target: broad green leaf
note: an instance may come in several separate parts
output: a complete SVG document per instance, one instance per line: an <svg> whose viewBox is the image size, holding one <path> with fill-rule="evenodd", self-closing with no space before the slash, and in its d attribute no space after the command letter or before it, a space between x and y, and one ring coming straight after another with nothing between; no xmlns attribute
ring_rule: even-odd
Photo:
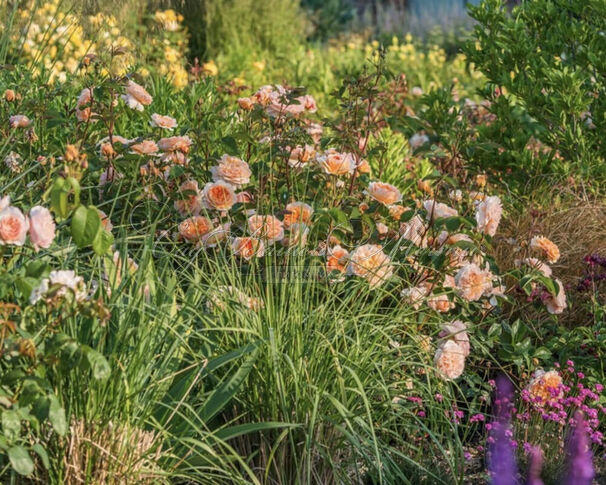
<svg viewBox="0 0 606 485"><path fill-rule="evenodd" d="M51 394L49 397L50 401L49 412L49 420L54 429L59 435L63 436L67 434L67 423L64 409L59 402L58 398L54 395Z"/></svg>
<svg viewBox="0 0 606 485"><path fill-rule="evenodd" d="M31 474L34 470L34 464L29 454L26 449L20 446L12 446L8 451L8 455L11 465L15 471L21 475L27 475Z"/></svg>
<svg viewBox="0 0 606 485"><path fill-rule="evenodd" d="M103 230L100 216L96 208L81 206L73 213L71 224L71 233L74 241L80 249L81 248L92 245L99 231Z"/></svg>

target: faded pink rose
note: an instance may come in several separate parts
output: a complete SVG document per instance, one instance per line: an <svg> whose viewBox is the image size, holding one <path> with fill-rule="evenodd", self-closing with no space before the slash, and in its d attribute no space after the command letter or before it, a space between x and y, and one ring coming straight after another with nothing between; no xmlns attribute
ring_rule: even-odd
<svg viewBox="0 0 606 485"><path fill-rule="evenodd" d="M219 161L218 165L211 168L212 177L215 182L221 180L231 184L232 185L237 188L249 183L252 173L248 164L248 163L236 157L225 154Z"/></svg>
<svg viewBox="0 0 606 485"><path fill-rule="evenodd" d="M15 207L9 206L0 211L0 245L11 245L22 246L25 242L28 229L28 221L21 211Z"/></svg>
<svg viewBox="0 0 606 485"><path fill-rule="evenodd" d="M453 340L446 340L440 344L435 355L435 365L441 376L447 379L456 379L463 373L465 365L465 351Z"/></svg>
<svg viewBox="0 0 606 485"><path fill-rule="evenodd" d="M175 118L168 116L161 115L156 113L151 114L150 126L170 130L174 129L178 126Z"/></svg>
<svg viewBox="0 0 606 485"><path fill-rule="evenodd" d="M36 252L41 248L47 249L51 245L55 237L55 231L56 227L52 216L49 210L41 206L34 206L29 213L29 235Z"/></svg>
<svg viewBox="0 0 606 485"><path fill-rule="evenodd" d="M150 94L146 91L144 87L131 80L129 80L126 86L126 94L121 96L129 108L138 110L143 112L144 106L152 104L153 99Z"/></svg>
<svg viewBox="0 0 606 485"><path fill-rule="evenodd" d="M493 237L496 232L502 216L502 204L500 199L497 195L488 197L478 204L476 215L477 227L478 231Z"/></svg>

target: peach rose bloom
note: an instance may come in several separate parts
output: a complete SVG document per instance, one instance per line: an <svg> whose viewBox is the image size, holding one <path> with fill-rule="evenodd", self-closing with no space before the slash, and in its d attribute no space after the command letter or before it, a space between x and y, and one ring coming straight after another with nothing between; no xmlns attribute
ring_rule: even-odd
<svg viewBox="0 0 606 485"><path fill-rule="evenodd" d="M334 271L338 271L341 273L345 273L347 266L349 262L349 252L345 249L340 246L341 245L337 245L327 251L327 260L326 267L328 272Z"/></svg>
<svg viewBox="0 0 606 485"><path fill-rule="evenodd" d="M460 295L465 299L469 301L475 301L481 298L486 293L492 291L492 283L493 275L487 270L483 270L473 263L464 266L459 270L455 277L455 281L456 287Z"/></svg>
<svg viewBox="0 0 606 485"><path fill-rule="evenodd" d="M309 226L313 213L313 208L309 205L303 202L294 202L287 204L283 222L285 227L288 228L295 223L303 223Z"/></svg>
<svg viewBox="0 0 606 485"><path fill-rule="evenodd" d="M429 290L428 286L424 285L422 286L412 287L403 289L400 294L404 302L410 305L415 309L418 310L421 306L423 302L426 298Z"/></svg>
<svg viewBox="0 0 606 485"><path fill-rule="evenodd" d="M562 282L556 278L555 280L558 284L558 293L556 296L550 295L543 300L549 313L554 314L561 314L567 308L566 295Z"/></svg>
<svg viewBox="0 0 606 485"><path fill-rule="evenodd" d="M284 228L282 222L274 216L268 215L253 215L248 218L248 230L252 236L259 237L271 243L284 239Z"/></svg>
<svg viewBox="0 0 606 485"><path fill-rule="evenodd" d="M225 223L214 229L208 233L203 236L201 240L202 244L205 248L210 248L215 247L228 239L230 232L231 223Z"/></svg>
<svg viewBox="0 0 606 485"><path fill-rule="evenodd" d="M179 234L188 241L193 242L200 242L203 236L208 233L213 229L211 220L206 217L200 216L193 216L179 223Z"/></svg>
<svg viewBox="0 0 606 485"><path fill-rule="evenodd" d="M460 320L455 320L451 322L444 324L439 335L440 338L452 338L459 346L463 352L465 358L470 354L470 343L466 324Z"/></svg>
<svg viewBox="0 0 606 485"><path fill-rule="evenodd" d="M401 237L411 242L418 247L427 247L427 237L426 239L427 228L424 222L419 215L415 215L410 221L402 223L400 226L399 231Z"/></svg>
<svg viewBox="0 0 606 485"><path fill-rule="evenodd" d="M237 102L240 108L241 108L247 111L252 109L254 105L253 101L251 98L247 97L240 97L242 98L238 98Z"/></svg>
<svg viewBox="0 0 606 485"><path fill-rule="evenodd" d="M166 152L181 152L184 154L188 153L192 144L192 140L187 136L175 136L171 137L163 138L158 141L158 146L161 151Z"/></svg>
<svg viewBox="0 0 606 485"><path fill-rule="evenodd" d="M27 219L20 210L15 207L9 206L0 211L0 245L10 245L21 246L25 243L27 232L29 227Z"/></svg>
<svg viewBox="0 0 606 485"><path fill-rule="evenodd" d="M244 161L239 158L225 154L219 161L218 165L211 168L211 172L213 180L216 181L222 180L232 185L237 188L247 184L250 182L250 178L252 173L247 162Z"/></svg>
<svg viewBox="0 0 606 485"><path fill-rule="evenodd" d="M533 376L527 387L529 393L532 398L540 398L540 402L535 403L539 405L547 403L551 401L557 401L562 396L563 392L561 388L563 381L558 372L554 370L547 372L540 370L536 370Z"/></svg>
<svg viewBox="0 0 606 485"><path fill-rule="evenodd" d="M543 236L534 236L530 242L530 248L539 251L546 258L549 263L553 263L557 262L560 257L560 253L559 249L556 244L555 244L547 238Z"/></svg>
<svg viewBox="0 0 606 485"><path fill-rule="evenodd" d="M156 113L151 114L150 126L170 130L174 129L178 126L175 118L168 116L161 115Z"/></svg>
<svg viewBox="0 0 606 485"><path fill-rule="evenodd" d="M209 209L213 209L223 211L229 211L237 201L236 195L233 186L221 180L214 183L210 182L206 184L202 192L202 200L205 207Z"/></svg>
<svg viewBox="0 0 606 485"><path fill-rule="evenodd" d="M83 122L87 121L96 113L93 113L90 106L86 106L92 101L93 95L93 88L85 88L81 91L77 100L76 107L76 117L78 121Z"/></svg>
<svg viewBox="0 0 606 485"><path fill-rule="evenodd" d="M417 181L417 185L418 189L427 194L431 196L431 194L432 196L434 191L429 182L421 179Z"/></svg>
<svg viewBox="0 0 606 485"><path fill-rule="evenodd" d="M254 200L253 196L250 192L246 191L243 191L236 194L236 198L238 203L246 203L244 204L252 203Z"/></svg>
<svg viewBox="0 0 606 485"><path fill-rule="evenodd" d="M275 101L277 97L278 97L285 93L283 86L276 86L278 94L280 95L276 96L273 86L269 85L263 85L252 97L254 102L261 105L266 106Z"/></svg>
<svg viewBox="0 0 606 485"><path fill-rule="evenodd" d="M424 200L423 205L427 213L428 218L433 219L440 218L453 217L458 215L458 210L454 209L443 203L436 202L431 199L429 199L425 201Z"/></svg>
<svg viewBox="0 0 606 485"><path fill-rule="evenodd" d="M288 162L289 166L296 168L300 168L307 165L315 156L316 152L313 146L305 144L304 146L298 145L290 152Z"/></svg>
<svg viewBox="0 0 606 485"><path fill-rule="evenodd" d="M446 340L441 343L436 352L434 360L437 369L443 378L448 379L456 379L463 373L465 365L465 354L462 348L453 340Z"/></svg>
<svg viewBox="0 0 606 485"><path fill-rule="evenodd" d="M12 128L25 128L31 125L31 121L27 116L23 115L14 115L9 118L9 126Z"/></svg>
<svg viewBox="0 0 606 485"><path fill-rule="evenodd" d="M361 159L358 164L357 167L357 173L360 174L366 174L370 175L371 173L371 168L369 162L365 159Z"/></svg>
<svg viewBox="0 0 606 485"><path fill-rule="evenodd" d="M383 204L387 206L394 204L402 200L402 196L399 190L394 186L390 184L381 182L371 182L368 187L367 192L370 197Z"/></svg>
<svg viewBox="0 0 606 485"><path fill-rule="evenodd" d="M348 270L351 274L365 278L369 283L371 288L376 288L387 280L393 273L393 269L389 256L384 253L380 245L368 244L359 247L351 254Z"/></svg>
<svg viewBox="0 0 606 485"><path fill-rule="evenodd" d="M190 180L183 183L179 188L178 200L175 199L174 206L181 216L191 215L198 215L202 209L202 196L197 181Z"/></svg>
<svg viewBox="0 0 606 485"><path fill-rule="evenodd" d="M449 300L447 295L443 294L439 295L433 295L433 294L428 297L427 302L428 306L434 310L443 313L447 312L454 308L455 304Z"/></svg>
<svg viewBox="0 0 606 485"><path fill-rule="evenodd" d="M130 146L130 151L142 155L152 155L158 152L158 145L152 140L142 140L144 141L131 145Z"/></svg>
<svg viewBox="0 0 606 485"><path fill-rule="evenodd" d="M234 254L248 261L255 257L262 257L265 253L265 248L262 240L251 237L235 237L232 242L232 249Z"/></svg>
<svg viewBox="0 0 606 485"><path fill-rule="evenodd" d="M129 80L126 86L126 94L123 94L121 97L125 102L129 108L138 110L143 111L144 107L151 104L153 99L150 94L146 91L144 87L131 80Z"/></svg>
<svg viewBox="0 0 606 485"><path fill-rule="evenodd" d="M29 213L29 233L30 239L36 251L37 251L41 248L47 249L51 245L55 237L55 223L49 210L41 206L34 206Z"/></svg>
<svg viewBox="0 0 606 485"><path fill-rule="evenodd" d="M490 236L494 236L496 232L502 216L502 204L500 198L497 196L490 196L478 204L476 214L477 228L479 232L486 234Z"/></svg>
<svg viewBox="0 0 606 485"><path fill-rule="evenodd" d="M394 219L394 220L399 221L402 215L406 210L406 208L400 205L392 205L388 207L390 216Z"/></svg>
<svg viewBox="0 0 606 485"><path fill-rule="evenodd" d="M324 154L317 157L317 162L326 174L339 176L342 175L352 174L355 170L356 164L355 160L352 154L348 153L340 153L333 149L328 149Z"/></svg>

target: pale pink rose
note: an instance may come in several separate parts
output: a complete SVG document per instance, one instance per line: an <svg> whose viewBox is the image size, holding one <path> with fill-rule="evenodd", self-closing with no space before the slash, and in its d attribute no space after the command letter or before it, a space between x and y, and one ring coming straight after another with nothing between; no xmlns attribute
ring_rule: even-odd
<svg viewBox="0 0 606 485"><path fill-rule="evenodd" d="M265 253L265 248L262 240L251 237L235 237L232 242L232 249L234 254L246 260L250 260L255 257L261 258Z"/></svg>
<svg viewBox="0 0 606 485"><path fill-rule="evenodd" d="M143 155L152 155L158 152L158 147L156 143L152 140L142 140L144 141L130 145L130 149L132 153Z"/></svg>
<svg viewBox="0 0 606 485"><path fill-rule="evenodd" d="M497 196L490 196L478 204L476 215L477 227L478 231L493 237L496 232L502 216L502 204L500 198Z"/></svg>
<svg viewBox="0 0 606 485"><path fill-rule="evenodd" d="M259 237L265 240L270 244L274 242L282 240L284 237L284 230L283 223L274 216L268 215L253 215L248 218L248 230L252 236Z"/></svg>
<svg viewBox="0 0 606 485"><path fill-rule="evenodd" d="M456 209L452 208L445 204L437 202L431 199L429 199L425 201L424 200L423 205L427 213L428 218L431 219L451 217L457 216L458 212Z"/></svg>
<svg viewBox="0 0 606 485"><path fill-rule="evenodd" d="M381 182L371 182L368 187L367 192L370 197L383 204L387 206L398 203L402 200L402 196L399 190L394 186L390 184Z"/></svg>
<svg viewBox="0 0 606 485"><path fill-rule="evenodd" d="M290 151L288 163L291 167L300 168L306 166L316 156L316 152L313 146L309 145L305 145L303 146L299 145Z"/></svg>
<svg viewBox="0 0 606 485"><path fill-rule="evenodd" d="M312 112L310 113L315 113L317 110L317 105L315 99L310 95L305 95L300 97L296 98L303 107L305 111Z"/></svg>
<svg viewBox="0 0 606 485"><path fill-rule="evenodd" d="M553 263L557 262L560 256L560 251L557 245L544 236L536 236L531 239L530 244L530 248L539 251L546 258L548 262Z"/></svg>
<svg viewBox="0 0 606 485"><path fill-rule="evenodd" d="M198 215L201 211L203 206L202 203L202 194L199 188L197 181L190 180L183 183L179 188L179 193L177 194L178 200L175 200L174 206L181 216L193 215Z"/></svg>
<svg viewBox="0 0 606 485"><path fill-rule="evenodd" d="M438 348L434 359L436 367L442 377L449 379L456 379L463 373L465 365L465 354L462 348L453 340L447 340L442 342Z"/></svg>
<svg viewBox="0 0 606 485"><path fill-rule="evenodd" d="M20 210L15 207L9 206L0 211L0 245L10 245L21 246L25 243L27 232L29 227L27 219Z"/></svg>
<svg viewBox="0 0 606 485"><path fill-rule="evenodd" d="M469 301L475 301L479 299L485 294L492 290L492 283L493 275L487 270L483 270L473 263L464 266L459 270L455 277L455 281L456 287L460 295L465 299Z"/></svg>
<svg viewBox="0 0 606 485"><path fill-rule="evenodd" d="M409 144L413 151L414 150L415 150L426 143L429 142L429 138L427 135L420 133L415 133L409 140Z"/></svg>
<svg viewBox="0 0 606 485"><path fill-rule="evenodd" d="M288 228L295 223L303 223L309 226L314 211L311 206L303 202L293 202L288 204L285 209L284 221L284 226Z"/></svg>
<svg viewBox="0 0 606 485"><path fill-rule="evenodd" d="M81 91L76 104L76 116L77 120L81 122L85 122L89 120L95 113L93 113L91 108L89 105L93 98L93 87L89 88L85 88Z"/></svg>
<svg viewBox="0 0 606 485"><path fill-rule="evenodd" d="M175 118L168 116L161 115L156 113L151 114L150 126L170 130L174 129L178 126Z"/></svg>
<svg viewBox="0 0 606 485"><path fill-rule="evenodd" d="M32 122L31 121L27 116L23 115L14 115L9 118L9 126L12 128L25 128L30 126Z"/></svg>
<svg viewBox="0 0 606 485"><path fill-rule="evenodd" d="M367 244L359 247L351 254L350 261L348 269L349 273L365 278L369 283L371 288L377 287L383 283L393 275L393 267L390 259L388 255L384 253L382 247L378 245Z"/></svg>
<svg viewBox="0 0 606 485"><path fill-rule="evenodd" d="M231 184L221 180L213 183L210 182L206 184L202 192L202 197L203 205L208 209L213 209L221 211L228 211L237 203L237 199L234 188Z"/></svg>
<svg viewBox="0 0 606 485"><path fill-rule="evenodd" d="M427 247L427 237L426 237L428 229L426 225L419 215L415 215L411 220L400 225L399 232L402 238L407 240L420 247Z"/></svg>
<svg viewBox="0 0 606 485"><path fill-rule="evenodd" d="M383 238L387 236L389 232L389 227L383 223L381 222L377 222L376 224L376 228L378 233L381 238Z"/></svg>
<svg viewBox="0 0 606 485"><path fill-rule="evenodd" d="M180 223L178 229L181 236L188 241L194 243L199 243L205 235L209 233L213 229L212 222L207 217L199 216L192 216Z"/></svg>
<svg viewBox="0 0 606 485"><path fill-rule="evenodd" d="M558 285L558 292L556 296L550 294L543 300L549 313L554 314L561 314L567 307L566 295L563 284L560 280L556 278L555 280Z"/></svg>
<svg viewBox="0 0 606 485"><path fill-rule="evenodd" d="M430 294L427 299L427 305L434 310L442 313L447 312L454 308L455 304L451 302L446 294L434 295L436 294Z"/></svg>
<svg viewBox="0 0 606 485"><path fill-rule="evenodd" d="M125 102L129 108L138 110L143 111L144 107L151 104L153 100L150 94L146 91L144 87L131 80L129 80L126 86L126 94L122 95L121 97Z"/></svg>
<svg viewBox="0 0 606 485"><path fill-rule="evenodd" d="M34 206L29 213L29 233L30 239L36 251L37 251L41 248L47 249L51 245L55 237L55 223L49 210L41 206Z"/></svg>
<svg viewBox="0 0 606 485"><path fill-rule="evenodd" d="M1 198L0 199L0 212L4 210L6 208L10 206L10 195L9 197L8 195Z"/></svg>
<svg viewBox="0 0 606 485"><path fill-rule="evenodd" d="M181 152L184 154L188 153L192 144L192 140L187 136L175 136L171 137L163 138L158 141L158 146L161 151L166 152Z"/></svg>
<svg viewBox="0 0 606 485"><path fill-rule="evenodd" d="M76 301L80 302L86 299L87 293L86 287L83 278L79 276L72 270L59 270L55 271L51 271L48 278L44 278L41 282L39 286L33 289L30 295L30 303L34 304L46 296L49 290L54 287L60 288L52 293L55 298L63 298L69 294L73 294Z"/></svg>
<svg viewBox="0 0 606 485"><path fill-rule="evenodd" d="M420 308L423 302L426 298L430 289L424 285L422 286L412 287L403 289L400 294L404 302L410 305L417 310Z"/></svg>
<svg viewBox="0 0 606 485"><path fill-rule="evenodd" d="M459 346L463 352L464 356L467 357L470 353L470 343L466 324L460 320L454 320L454 321L444 324L439 335L440 338L452 338Z"/></svg>
<svg viewBox="0 0 606 485"><path fill-rule="evenodd" d="M218 165L211 168L211 172L213 180L216 181L222 180L238 188L249 183L252 173L248 164L248 163L236 157L225 154L219 161Z"/></svg>
<svg viewBox="0 0 606 485"><path fill-rule="evenodd" d="M338 176L352 174L356 167L355 157L350 153L341 153L332 148L327 150L321 155L317 157L317 162L326 174Z"/></svg>
<svg viewBox="0 0 606 485"><path fill-rule="evenodd" d="M237 102L240 108L241 108L248 111L253 109L254 104L255 104L251 98L247 97L240 97L242 98L238 98Z"/></svg>

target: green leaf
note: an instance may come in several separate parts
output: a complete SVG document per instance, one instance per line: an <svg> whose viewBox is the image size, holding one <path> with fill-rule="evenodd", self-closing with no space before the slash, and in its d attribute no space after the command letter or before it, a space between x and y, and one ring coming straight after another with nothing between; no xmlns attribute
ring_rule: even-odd
<svg viewBox="0 0 606 485"><path fill-rule="evenodd" d="M58 398L54 395L49 395L50 404L49 409L49 413L48 417L54 430L61 436L65 436L67 433L67 423L64 409L59 402Z"/></svg>
<svg viewBox="0 0 606 485"><path fill-rule="evenodd" d="M49 469L50 467L50 463L48 455L46 451L42 445L38 443L32 446L32 450L36 452L40 458L42 462L45 469Z"/></svg>
<svg viewBox="0 0 606 485"><path fill-rule="evenodd" d="M248 423L232 426L228 428L223 428L215 433L216 437L222 440L228 440L245 434L254 433L261 431L275 429L299 427L301 425L281 422L263 422L259 423Z"/></svg>
<svg viewBox="0 0 606 485"><path fill-rule="evenodd" d="M27 475L31 474L34 470L34 464L29 454L26 449L20 446L12 446L8 451L8 456L11 464L14 470L21 475Z"/></svg>
<svg viewBox="0 0 606 485"><path fill-rule="evenodd" d="M100 353L94 350L89 347L88 346L85 350L86 358L93 373L94 379L102 380L108 378L110 374L111 370L109 364L104 356Z"/></svg>
<svg viewBox="0 0 606 485"><path fill-rule="evenodd" d="M72 217L71 226L71 233L74 240L78 247L81 248L92 245L100 230L103 230L100 216L96 208L92 207L79 206Z"/></svg>
<svg viewBox="0 0 606 485"><path fill-rule="evenodd" d="M20 434L21 424L21 420L17 412L11 410L7 410L2 412L2 430L4 434L9 441L13 441L17 439Z"/></svg>

